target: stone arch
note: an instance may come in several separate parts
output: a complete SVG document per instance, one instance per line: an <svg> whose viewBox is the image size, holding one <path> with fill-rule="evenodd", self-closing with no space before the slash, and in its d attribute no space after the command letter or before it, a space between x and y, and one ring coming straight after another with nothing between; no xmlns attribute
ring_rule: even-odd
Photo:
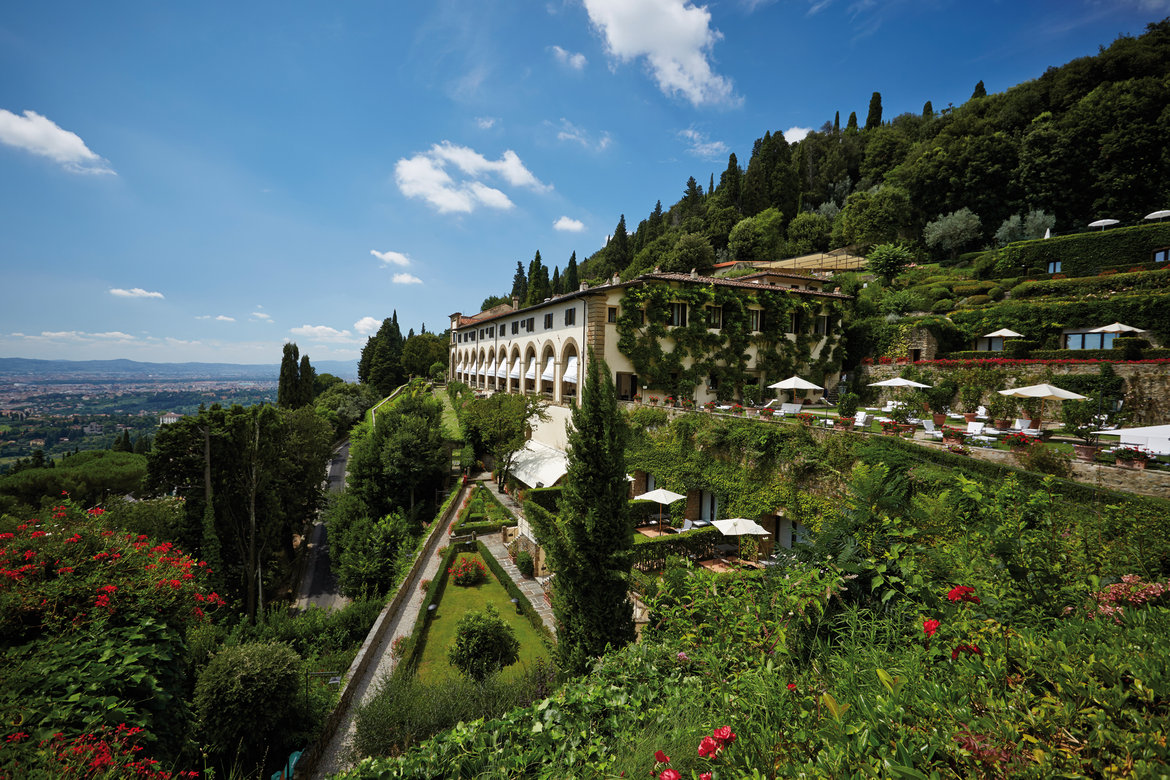
<svg viewBox="0 0 1170 780"><path fill-rule="evenodd" d="M583 363L576 340L570 336L561 347L557 376L559 385L561 399L575 399L579 394L579 390L583 376Z"/></svg>
<svg viewBox="0 0 1170 780"><path fill-rule="evenodd" d="M556 389L561 369L555 347L551 342L545 341L541 347L538 365L539 392L547 397L553 398L557 395Z"/></svg>
<svg viewBox="0 0 1170 780"><path fill-rule="evenodd" d="M538 357L535 343L529 343L525 346L521 369L522 373L521 384L522 392L527 393L538 393L540 368L538 364Z"/></svg>
<svg viewBox="0 0 1170 780"><path fill-rule="evenodd" d="M522 359L521 351L519 345L513 345L508 356L508 377L506 386L509 392L519 393L521 377L525 369Z"/></svg>

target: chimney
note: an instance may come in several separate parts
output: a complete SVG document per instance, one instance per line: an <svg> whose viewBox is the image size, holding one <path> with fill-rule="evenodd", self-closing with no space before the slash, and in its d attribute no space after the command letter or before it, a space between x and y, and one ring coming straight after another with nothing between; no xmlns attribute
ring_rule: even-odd
<svg viewBox="0 0 1170 780"><path fill-rule="evenodd" d="M512 307L513 311L518 310L520 302L518 296L512 296Z"/></svg>

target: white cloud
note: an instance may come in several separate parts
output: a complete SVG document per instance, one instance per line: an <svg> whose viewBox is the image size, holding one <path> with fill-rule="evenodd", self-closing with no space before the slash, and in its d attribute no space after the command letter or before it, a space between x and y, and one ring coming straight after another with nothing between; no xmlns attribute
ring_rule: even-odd
<svg viewBox="0 0 1170 780"><path fill-rule="evenodd" d="M422 284L422 280L418 277L408 273L397 273L392 278L392 282L396 284Z"/></svg>
<svg viewBox="0 0 1170 780"><path fill-rule="evenodd" d="M711 15L705 6L694 6L687 0L585 0L585 6L593 25L604 37L609 54L622 62L644 57L661 91L670 96L679 94L696 106L707 104L737 104L742 101L734 94L732 82L712 70L708 55L722 34L710 27Z"/></svg>
<svg viewBox="0 0 1170 780"><path fill-rule="evenodd" d="M504 210L512 208L514 204L505 193L480 181L485 176L497 176L513 187L525 187L538 192L549 191L551 187L542 183L527 169L514 151L508 150L497 160L489 160L471 148L456 145L445 141L435 145L427 152L399 160L395 167L395 181L401 192L408 197L421 197L442 213L452 212L469 213L480 206ZM448 165L464 176L457 182L447 170Z"/></svg>
<svg viewBox="0 0 1170 780"><path fill-rule="evenodd" d="M553 226L555 230L566 232L582 232L585 228L584 222L566 216L562 216L555 221Z"/></svg>
<svg viewBox="0 0 1170 780"><path fill-rule="evenodd" d="M270 315L266 313L258 311L254 311L250 316L255 319L258 320L271 322L272 319Z"/></svg>
<svg viewBox="0 0 1170 780"><path fill-rule="evenodd" d="M194 319L200 320L204 320L211 319L211 315L198 315L194 317L196 318Z"/></svg>
<svg viewBox="0 0 1170 780"><path fill-rule="evenodd" d="M805 138L812 130L812 128L807 128L794 126L783 132L785 140L790 144L795 143Z"/></svg>
<svg viewBox="0 0 1170 780"><path fill-rule="evenodd" d="M679 131L678 136L689 144L688 151L692 155L706 159L718 159L729 153L729 147L721 141L709 141L707 135L692 128Z"/></svg>
<svg viewBox="0 0 1170 780"><path fill-rule="evenodd" d="M478 117L474 120L479 129L486 130L490 129L497 123L497 119L493 117Z"/></svg>
<svg viewBox="0 0 1170 780"><path fill-rule="evenodd" d="M87 335L93 338L100 339L108 339L125 341L134 339L134 336L120 331L113 331L109 332L93 333Z"/></svg>
<svg viewBox="0 0 1170 780"><path fill-rule="evenodd" d="M366 316L354 323L354 330L359 334L369 336L377 332L381 325L381 321L371 316Z"/></svg>
<svg viewBox="0 0 1170 780"><path fill-rule="evenodd" d="M314 341L328 343L353 343L357 340L349 330L338 330L328 326L320 325L316 326L310 325L303 325L299 327L290 328L290 332L296 335L304 337Z"/></svg>
<svg viewBox="0 0 1170 780"><path fill-rule="evenodd" d="M120 288L112 288L108 291L114 296L132 298L152 298L163 299L164 295L160 292L154 291L149 291L136 287L128 290Z"/></svg>
<svg viewBox="0 0 1170 780"><path fill-rule="evenodd" d="M411 264L410 258L406 254L394 251L381 252L376 250L371 250L370 254L387 264L391 264L401 266L407 266Z"/></svg>
<svg viewBox="0 0 1170 780"><path fill-rule="evenodd" d="M588 149L593 149L597 151L603 151L608 147L612 139L608 132L603 132L597 141L592 140L586 131L574 125L566 119L562 117L560 127L557 133L557 139L563 141L570 141L578 143Z"/></svg>
<svg viewBox="0 0 1170 780"><path fill-rule="evenodd" d="M236 322L235 318L229 316L223 315L219 315L214 318L218 321L227 322Z"/></svg>
<svg viewBox="0 0 1170 780"><path fill-rule="evenodd" d="M557 45L549 47L558 62L580 72L587 65L587 60L584 54L571 52Z"/></svg>
<svg viewBox="0 0 1170 780"><path fill-rule="evenodd" d="M119 331L93 333L81 331L43 331L37 336L26 337L32 340L67 341L81 343L91 342L95 340L126 342L135 340L135 336ZM24 334L12 334L15 336Z"/></svg>
<svg viewBox="0 0 1170 780"><path fill-rule="evenodd" d="M108 162L90 150L77 134L63 129L47 118L27 109L21 116L0 108L0 142L54 160L69 172L85 174L116 174Z"/></svg>

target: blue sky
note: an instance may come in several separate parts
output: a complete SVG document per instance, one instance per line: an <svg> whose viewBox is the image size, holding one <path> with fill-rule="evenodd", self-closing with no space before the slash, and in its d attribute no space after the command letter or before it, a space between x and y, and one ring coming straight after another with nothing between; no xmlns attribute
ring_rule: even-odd
<svg viewBox="0 0 1170 780"><path fill-rule="evenodd" d="M380 321L396 309L402 328L443 330L452 311L475 312L486 295L507 293L517 260L527 265L537 249L549 268L595 252L624 212L634 228L660 198L666 207L679 198L690 175L704 184L725 168L730 151L746 166L753 141L769 129L790 137L855 110L863 122L872 91L881 91L885 116L964 102L980 79L991 93L1002 90L1170 15L1170 0L1002 0L724 0L702 6L680 0L345 2L40 2L6 3L0 28L0 356L82 359L123 357L153 361L279 362L282 342L292 339L315 360L353 359Z"/></svg>

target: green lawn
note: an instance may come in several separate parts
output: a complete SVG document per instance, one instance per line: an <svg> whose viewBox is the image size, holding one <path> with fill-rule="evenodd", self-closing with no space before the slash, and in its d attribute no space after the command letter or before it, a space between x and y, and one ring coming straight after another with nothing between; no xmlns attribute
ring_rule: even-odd
<svg viewBox="0 0 1170 780"><path fill-rule="evenodd" d="M423 646L416 673L420 681L431 681L460 674L447 660L448 649L454 641L456 626L461 616L469 610L482 610L487 603L494 604L503 618L512 628L520 644L519 661L503 670L502 679L513 679L539 659L548 661L548 652L540 634L524 615L517 614L505 589L488 568L486 582L474 587L461 587L449 582L444 590L435 614L423 637ZM481 560L478 554L464 553L470 557Z"/></svg>
<svg viewBox="0 0 1170 780"><path fill-rule="evenodd" d="M462 440L462 433L459 421L450 399L445 390L436 387L433 395L443 403L443 411L442 420L445 434L448 439L455 440Z"/></svg>

